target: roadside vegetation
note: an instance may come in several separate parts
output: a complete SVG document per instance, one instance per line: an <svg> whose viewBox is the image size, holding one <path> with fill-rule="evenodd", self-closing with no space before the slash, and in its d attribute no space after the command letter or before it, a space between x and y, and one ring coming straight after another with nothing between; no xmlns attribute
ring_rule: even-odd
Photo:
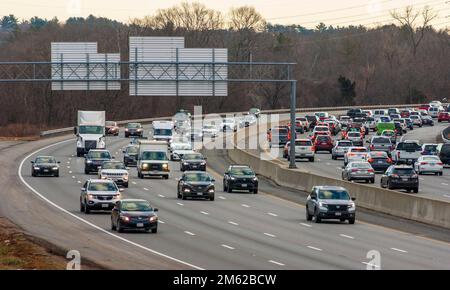
<svg viewBox="0 0 450 290"><path fill-rule="evenodd" d="M229 61L290 61L299 63L293 70L293 75L298 81L297 96L299 107L310 107L321 106L420 103L435 99L447 98L450 90L450 37L447 30L435 28L432 24L439 23L438 17L445 19L430 8L411 7L391 13L391 21L381 24L366 22L367 26L332 26L320 22L312 29L297 25L287 26L273 24L266 20L253 7L237 7L225 14L202 5L186 3L157 12L142 19L132 19L127 23L91 16L84 18L70 18L63 23L56 18L48 20L37 17L21 21L11 14L0 18L0 61L50 61L50 42L77 41L97 41L101 52L120 52L123 60L128 60L128 36L185 36L186 47L224 47L229 48ZM170 115L180 108L192 110L194 105L203 105L203 112L220 112L242 110L255 106L265 109L287 108L289 104L289 85L277 84L254 85L248 84L230 84L228 97L129 97L127 84L123 85L121 91L98 92L64 91L51 91L51 84L0 84L0 136L36 135L42 129L71 126L76 123L76 110L106 110L108 119L115 120ZM265 73L280 74L276 70ZM20 73L9 70L9 74ZM0 78L7 76L0 72Z"/></svg>

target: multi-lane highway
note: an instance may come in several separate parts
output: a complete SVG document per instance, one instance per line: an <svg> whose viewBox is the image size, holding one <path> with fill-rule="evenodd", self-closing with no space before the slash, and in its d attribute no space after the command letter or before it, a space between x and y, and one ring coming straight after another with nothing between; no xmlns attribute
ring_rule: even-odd
<svg viewBox="0 0 450 290"><path fill-rule="evenodd" d="M333 178L340 179L343 165L344 165L343 158L336 160L332 160L330 152L317 152L315 162L309 162L305 159L296 161L298 168L314 173ZM450 201L450 169L444 168L443 176L427 175L421 175L419 178L419 195L434 198L441 200ZM437 123L433 127L425 126L418 128L416 127L399 138L403 140L418 140L422 143L438 143L437 139L444 128L448 127L448 123ZM288 165L288 161L282 157L282 146L278 151L278 160ZM267 144L256 150L247 150L258 154L269 148ZM380 187L380 178L381 174L376 174L376 179L375 184L366 184L371 186ZM260 139L263 140L266 136L266 132L260 132ZM285 120L289 117L286 115L280 115L280 120ZM308 132L298 137L301 138L308 138ZM370 131L370 135L364 139L369 140L374 133ZM340 138L340 133L334 139ZM272 150L276 150L274 147Z"/></svg>
<svg viewBox="0 0 450 290"><path fill-rule="evenodd" d="M30 232L51 241L61 247L78 248L83 256L111 268L149 268L153 269L182 268L211 269L365 269L370 260L367 256L369 251L375 250L381 253L381 269L450 269L450 244L357 221L355 225L332 223L314 224L306 221L304 207L298 204L272 196L264 191L281 189L261 187L258 195L243 193L226 193L222 191L221 172L209 171L216 180L216 201L180 200L176 198L176 178L180 177L179 166L176 162L171 162L171 175L169 180L155 179L137 179L136 169L131 170L130 187L124 191L124 198L145 198L159 209L160 224L158 234L136 233L118 234L110 230L110 216L106 213L86 215L79 212L80 187L87 178L96 178L84 174L84 159L75 157L75 139L65 141L66 137L58 137L31 144L19 145L3 151L2 160L20 163L19 175L25 185L20 193L16 188L21 184L17 181L2 184L10 185L15 196L8 200L8 194L2 193L2 211ZM60 178L32 178L30 172L30 161L37 155L54 155L61 163ZM130 141L121 137L110 137L107 141L107 147L117 159L121 159L121 149ZM222 164L211 164L210 168L222 168ZM220 162L220 159L211 158L208 162ZM12 175L5 172L3 179Z"/></svg>

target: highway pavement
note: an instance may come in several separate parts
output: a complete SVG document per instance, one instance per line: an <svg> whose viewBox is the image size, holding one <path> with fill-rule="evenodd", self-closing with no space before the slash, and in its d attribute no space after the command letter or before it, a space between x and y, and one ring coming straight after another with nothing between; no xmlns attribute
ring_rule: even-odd
<svg viewBox="0 0 450 290"><path fill-rule="evenodd" d="M450 269L450 244L444 242L357 221L355 225L332 222L317 224L306 221L304 206L267 194L262 187L258 195L246 193L226 193L222 191L222 173L207 169L216 180L216 201L182 200L176 198L176 179L181 176L178 162L170 162L171 171L170 180L154 179L138 179L134 167L131 171L130 187L123 192L124 198L145 198L159 209L160 224L158 234L138 233L127 233L119 234L110 230L110 213L82 214L79 210L80 187L85 180L97 176L84 174L84 158L75 157L75 140L64 141L65 136L42 141L12 147L11 151L2 151L2 160L19 163L23 160L19 173L27 187L23 186L18 190L21 182L16 178L8 183L4 178L13 178L9 172L0 180L13 188L13 197L4 192L0 195L3 201L0 210L30 232L66 248L78 247L82 256L111 268L145 269L365 269L372 262L367 256L370 251L375 250L381 253L381 269ZM31 178L30 161L37 155L54 155L61 163L60 178ZM107 137L107 147L118 160L122 158L121 150L130 141L121 137ZM32 151L47 144L51 145L38 151ZM220 168L221 164L215 164L209 168ZM273 186L270 190L284 190ZM207 162L221 162L213 159Z"/></svg>

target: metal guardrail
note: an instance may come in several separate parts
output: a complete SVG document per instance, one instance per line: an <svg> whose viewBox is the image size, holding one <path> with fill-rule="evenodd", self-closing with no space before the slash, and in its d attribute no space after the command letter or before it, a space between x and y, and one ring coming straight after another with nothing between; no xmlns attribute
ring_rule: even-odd
<svg viewBox="0 0 450 290"><path fill-rule="evenodd" d="M399 108L407 108L420 106L420 104L408 104L406 105L381 105L359 106L353 106L331 107L320 107L297 109L298 114L299 113L313 112L320 111L325 111L330 112L343 111L348 110L352 108L358 108L370 110L371 109L382 109L394 107ZM50 136L66 134L73 131L73 127L65 127L67 128L62 128L45 131L42 131L40 135L42 137L50 137ZM147 124L153 121L160 120L166 120L172 117L159 117L155 118L147 118L130 120L126 120L118 121L118 125L122 125L126 124L130 122L138 122L143 124ZM262 110L261 113L265 114L288 113L290 112L290 109L278 109L276 110ZM243 111L239 112L234 112L218 113L218 115L223 116L233 114L245 113L248 111Z"/></svg>

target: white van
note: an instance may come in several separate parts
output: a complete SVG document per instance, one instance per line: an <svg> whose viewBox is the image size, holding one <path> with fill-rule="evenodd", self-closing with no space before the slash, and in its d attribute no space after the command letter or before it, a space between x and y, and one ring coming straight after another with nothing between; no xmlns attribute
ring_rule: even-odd
<svg viewBox="0 0 450 290"><path fill-rule="evenodd" d="M172 140L173 136L174 123L171 121L154 121L152 122L153 134L153 139L159 141L165 141L169 142Z"/></svg>
<svg viewBox="0 0 450 290"><path fill-rule="evenodd" d="M428 109L428 114L433 118L437 118L440 112L444 112L444 108L441 106L433 106Z"/></svg>

